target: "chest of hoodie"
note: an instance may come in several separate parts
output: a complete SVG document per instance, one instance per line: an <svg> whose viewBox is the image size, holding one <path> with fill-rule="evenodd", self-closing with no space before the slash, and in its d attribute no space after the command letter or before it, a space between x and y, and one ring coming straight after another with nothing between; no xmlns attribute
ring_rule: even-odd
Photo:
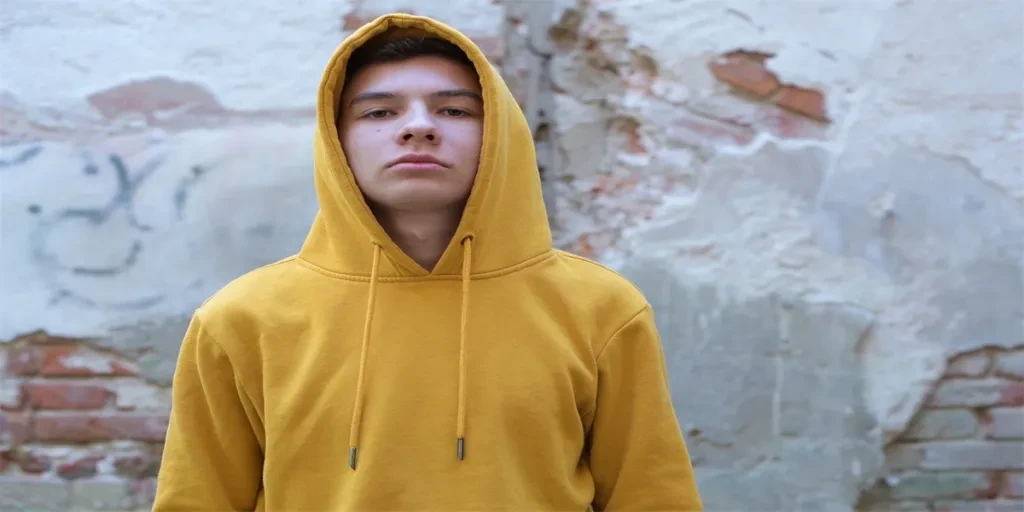
<svg viewBox="0 0 1024 512"><path fill-rule="evenodd" d="M555 451L582 447L585 435L584 417L596 397L596 377L590 341L567 321L565 313L541 295L518 292L516 284L500 279L473 281L463 316L463 288L458 280L414 283L381 282L377 288L370 328L366 330L368 287L353 285L320 300L302 304L304 321L289 329L279 326L275 333L275 347L263 346L265 426L269 440L276 434L300 432L318 448L340 457L347 453L354 409L359 401L362 458L369 457L382 437L441 450L436 456L452 457L459 427L460 378L464 389L462 426L468 448L493 443L514 446L521 437L537 445L548 438ZM311 445L304 443L290 448L292 455ZM363 376L358 374L363 359Z"/></svg>

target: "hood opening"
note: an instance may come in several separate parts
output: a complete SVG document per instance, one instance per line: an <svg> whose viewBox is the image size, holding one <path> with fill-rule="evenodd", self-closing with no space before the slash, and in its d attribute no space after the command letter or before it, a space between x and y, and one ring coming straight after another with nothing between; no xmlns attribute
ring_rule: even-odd
<svg viewBox="0 0 1024 512"><path fill-rule="evenodd" d="M369 279L375 248L381 248L378 278L386 280L414 277L460 278L463 272L462 240L469 235L474 241L471 275L502 272L545 256L552 251L551 234L542 194L532 135L524 115L499 73L475 43L454 28L430 18L405 14L388 14L371 21L348 36L333 53L323 74L318 92L316 132L314 142L314 176L320 209L299 255L301 261L342 277ZM415 262L392 241L377 221L364 198L344 157L337 131L336 120L348 62L354 50L368 44L410 35L442 38L458 46L471 61L479 78L484 102L484 127L478 172L457 230L434 268L428 271Z"/></svg>

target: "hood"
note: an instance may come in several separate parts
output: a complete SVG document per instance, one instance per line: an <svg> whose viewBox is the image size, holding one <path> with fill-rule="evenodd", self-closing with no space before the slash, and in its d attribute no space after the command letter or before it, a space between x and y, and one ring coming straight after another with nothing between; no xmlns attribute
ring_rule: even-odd
<svg viewBox="0 0 1024 512"><path fill-rule="evenodd" d="M543 198L532 135L524 115L504 81L476 44L463 34L448 25L427 17L404 14L387 14L359 28L342 42L330 58L319 86L314 154L315 183L320 208L298 257L328 271L352 276L369 277L373 269L377 277L408 277L473 275L501 271L546 254L552 249L552 239ZM362 195L342 150L335 122L348 60L353 51L377 35L395 29L423 33L450 41L462 49L473 63L480 79L484 104L483 138L478 172L457 231L432 271L426 270L400 249L379 224ZM472 262L463 260L468 257L460 243L467 238L472 239Z"/></svg>

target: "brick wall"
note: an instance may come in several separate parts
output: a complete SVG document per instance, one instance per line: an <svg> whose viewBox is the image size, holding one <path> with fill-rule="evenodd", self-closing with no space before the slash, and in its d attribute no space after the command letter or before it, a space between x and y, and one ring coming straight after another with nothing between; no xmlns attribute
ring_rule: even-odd
<svg viewBox="0 0 1024 512"><path fill-rule="evenodd" d="M37 333L0 346L0 367L3 371L0 389L0 510L146 510L151 503L169 409L169 389L147 383L139 377L138 368L130 359L94 348L84 341L50 337Z"/></svg>
<svg viewBox="0 0 1024 512"><path fill-rule="evenodd" d="M939 512L1019 512L1024 510L1024 349L1008 350L987 349L958 356L950 362L945 376L938 384L926 405L916 416L903 435L886 450L889 476L870 493L871 510L919 510Z"/></svg>

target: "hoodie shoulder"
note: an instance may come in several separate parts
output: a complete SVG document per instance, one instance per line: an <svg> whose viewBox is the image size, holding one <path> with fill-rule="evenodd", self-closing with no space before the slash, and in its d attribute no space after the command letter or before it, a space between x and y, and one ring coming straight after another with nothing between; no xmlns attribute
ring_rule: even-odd
<svg viewBox="0 0 1024 512"><path fill-rule="evenodd" d="M625 323L650 305L643 292L631 281L616 271L590 259L560 250L555 250L556 256L562 263L565 275L561 277L565 291L571 295L573 299L583 301L589 304L597 318L603 319L615 328Z"/></svg>
<svg viewBox="0 0 1024 512"><path fill-rule="evenodd" d="M200 305L195 314L206 330L222 343L235 339L258 335L258 329L274 305L285 303L296 293L296 281L299 275L309 272L296 262L296 256L290 256L277 261L249 271L235 278L216 291Z"/></svg>

